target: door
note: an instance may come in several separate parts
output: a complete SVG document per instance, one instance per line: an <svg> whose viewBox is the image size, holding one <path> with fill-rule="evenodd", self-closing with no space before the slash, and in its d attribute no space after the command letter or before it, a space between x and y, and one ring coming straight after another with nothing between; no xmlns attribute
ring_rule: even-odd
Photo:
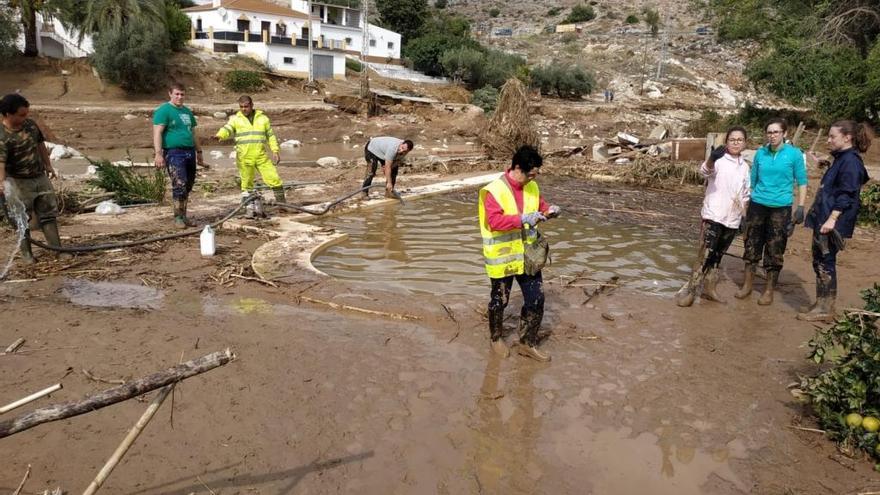
<svg viewBox="0 0 880 495"><path fill-rule="evenodd" d="M250 27L250 22L247 20L238 19L240 20L237 20L237 31L242 32L249 31Z"/></svg>
<svg viewBox="0 0 880 495"><path fill-rule="evenodd" d="M261 23L261 30L260 35L262 36L264 32L268 34L267 35L271 36L271 22L263 21Z"/></svg>
<svg viewBox="0 0 880 495"><path fill-rule="evenodd" d="M313 73L314 79L333 79L333 56L313 54Z"/></svg>

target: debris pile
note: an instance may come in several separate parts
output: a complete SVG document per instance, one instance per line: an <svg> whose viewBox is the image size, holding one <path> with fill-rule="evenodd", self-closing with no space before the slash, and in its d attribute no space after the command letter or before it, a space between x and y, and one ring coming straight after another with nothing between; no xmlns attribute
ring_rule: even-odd
<svg viewBox="0 0 880 495"><path fill-rule="evenodd" d="M490 158L501 159L508 159L520 146L531 145L537 149L541 148L538 134L532 122L532 118L529 110L528 97L525 86L515 77L506 82L502 88L495 112L481 136L481 140L485 151Z"/></svg>

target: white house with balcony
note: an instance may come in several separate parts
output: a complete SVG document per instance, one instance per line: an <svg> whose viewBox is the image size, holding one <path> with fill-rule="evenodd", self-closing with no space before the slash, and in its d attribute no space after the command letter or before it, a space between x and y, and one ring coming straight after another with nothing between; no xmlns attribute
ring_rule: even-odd
<svg viewBox="0 0 880 495"><path fill-rule="evenodd" d="M309 70L308 44L311 39L313 54L313 74L316 79L345 79L345 55L360 55L363 38L362 26L363 21L360 9L313 2L312 15L308 15L308 3L300 0L291 0L290 6L263 0L213 0L209 3L182 10L191 19L193 28L192 45L217 53L240 53L264 62L274 70L306 78ZM400 63L400 35L368 24L369 36L368 60L385 63Z"/></svg>
<svg viewBox="0 0 880 495"><path fill-rule="evenodd" d="M36 12L36 44L39 55L47 57L63 59L88 57L93 51L91 36L85 35L80 42L78 32L68 30L59 22L48 16L44 17L41 13ZM23 50L25 43L23 29L19 34L17 41L18 48Z"/></svg>

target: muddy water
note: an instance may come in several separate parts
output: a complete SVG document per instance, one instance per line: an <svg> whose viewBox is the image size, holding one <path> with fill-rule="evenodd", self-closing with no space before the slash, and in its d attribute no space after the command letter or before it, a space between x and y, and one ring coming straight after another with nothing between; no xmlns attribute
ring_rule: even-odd
<svg viewBox="0 0 880 495"><path fill-rule="evenodd" d="M313 261L315 267L331 276L356 282L366 282L405 292L441 295L484 295L487 284L483 264L475 203L451 198L429 198L320 220L320 224L349 234L349 239L320 253ZM545 279L587 271L590 277L602 281L616 274L627 287L654 293L671 293L678 289L692 254L691 246L666 234L635 226L600 225L582 216L563 216L541 225L551 244L552 264L543 271Z"/></svg>
<svg viewBox="0 0 880 495"><path fill-rule="evenodd" d="M104 282L94 282L78 279L70 279L65 281L61 292L73 304L84 306L112 308L161 309L164 295L161 291L140 285Z"/></svg>

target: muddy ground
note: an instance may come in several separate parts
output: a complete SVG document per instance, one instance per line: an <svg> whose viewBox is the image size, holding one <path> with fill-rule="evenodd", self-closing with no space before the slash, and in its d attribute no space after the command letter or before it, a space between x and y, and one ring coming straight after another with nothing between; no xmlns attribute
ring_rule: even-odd
<svg viewBox="0 0 880 495"><path fill-rule="evenodd" d="M721 293L729 298L727 304L700 302L690 309L678 309L670 299L620 288L584 303L592 280L548 280L544 346L554 357L548 365L513 356L505 360L489 355L483 300L403 295L376 287L365 294L330 278L315 284L269 286L228 276L232 271L248 276L250 255L268 237L224 230L218 235L218 256L202 259L195 237L122 251L78 256L58 263L46 256L32 269L14 266L10 283L0 283L0 342L28 339L19 353L0 357L0 402L5 403L59 381L65 388L37 405L73 399L111 386L88 378L82 370L102 379L130 379L228 346L238 354L238 361L182 383L105 485L104 492L133 494L246 493L714 493L852 493L880 487L870 462L845 459L819 434L788 428L792 425L814 426L807 411L792 399L787 386L816 369L805 360L804 342L814 333L814 325L793 319L813 289L806 230L799 230L792 240L777 301L769 308L731 298L742 267L738 259L725 258ZM85 487L147 405L130 401L89 414L41 426L2 440L5 461L0 468L0 488L11 492L30 463L33 470L24 494L59 486L74 493ZM544 192L572 215L589 215L610 222L660 225L688 239L694 234L700 191L673 193L546 176ZM857 291L877 280L880 269L871 259L875 232L859 232L842 257L840 308L858 305ZM82 215L63 219L62 232L72 243L106 238L105 233L131 231L131 220ZM417 317L410 321L335 310L302 297ZM167 212L159 208L138 215L138 234L165 229ZM216 217L223 208L205 198L195 212L201 221ZM514 333L521 296L515 291L507 326ZM350 177L323 194L332 194L357 180L357 170ZM413 174L401 177L401 185L433 179ZM3 231L0 253L11 249L11 231ZM87 281L119 284L112 295ZM641 210L645 215L607 211L613 209Z"/></svg>

